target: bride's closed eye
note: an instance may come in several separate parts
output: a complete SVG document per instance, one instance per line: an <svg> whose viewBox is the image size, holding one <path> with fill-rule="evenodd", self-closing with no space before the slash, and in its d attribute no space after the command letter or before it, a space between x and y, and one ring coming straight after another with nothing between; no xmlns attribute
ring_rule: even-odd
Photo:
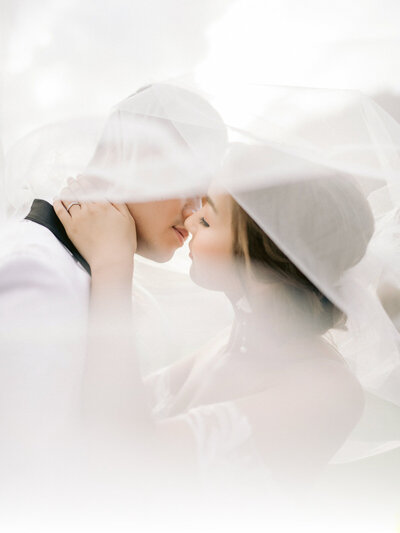
<svg viewBox="0 0 400 533"><path fill-rule="evenodd" d="M204 217L201 217L200 220L200 222L203 226L208 227L210 226L207 221L206 221Z"/></svg>

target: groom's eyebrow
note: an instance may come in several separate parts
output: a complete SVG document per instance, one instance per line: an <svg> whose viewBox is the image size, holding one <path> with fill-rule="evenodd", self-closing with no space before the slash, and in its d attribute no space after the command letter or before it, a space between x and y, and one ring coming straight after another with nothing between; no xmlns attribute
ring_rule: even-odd
<svg viewBox="0 0 400 533"><path fill-rule="evenodd" d="M212 199L208 196L206 196L205 199L207 203L209 203L212 208L217 215L218 212L216 208L215 204Z"/></svg>

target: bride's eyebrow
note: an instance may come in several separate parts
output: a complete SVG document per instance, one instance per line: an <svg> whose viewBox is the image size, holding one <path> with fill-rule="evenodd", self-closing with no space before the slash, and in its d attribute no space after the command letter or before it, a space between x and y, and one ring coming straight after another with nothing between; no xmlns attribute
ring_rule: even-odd
<svg viewBox="0 0 400 533"><path fill-rule="evenodd" d="M215 205L214 201L208 196L205 196L204 198L205 202L209 204L212 208L217 215L218 213L218 212Z"/></svg>

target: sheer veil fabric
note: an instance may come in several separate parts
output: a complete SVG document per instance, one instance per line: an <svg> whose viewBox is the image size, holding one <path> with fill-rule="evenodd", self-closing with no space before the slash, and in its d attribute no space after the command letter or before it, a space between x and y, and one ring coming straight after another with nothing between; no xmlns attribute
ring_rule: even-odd
<svg viewBox="0 0 400 533"><path fill-rule="evenodd" d="M20 140L6 155L4 185L9 219L25 213L34 196L50 198L59 191L68 175L79 176L86 190L78 200L145 201L210 194L229 194L312 284L315 296L310 299L292 287L281 288L281 278L261 272L262 286L253 302L251 295L235 307L236 324L197 356L178 382L169 369L160 369L145 380L150 392L154 416L158 419L184 420L195 438L202 473L226 480L229 465L234 465L233 476L258 479L261 464L267 463L264 479L268 479L268 462L258 449L269 440L269 433L284 423L285 404L296 401L290 387L299 375L305 384L315 375L315 390L307 390L323 407L324 391L318 379L325 380L341 366L359 381L365 391L400 408L400 240L400 126L370 98L353 91L242 85L204 90L184 82L164 82L145 87L115 106L107 120L83 119L45 127ZM161 266L141 264L141 278L148 311L140 316L140 330L134 328L142 359L158 356L161 364L192 360L187 356L227 326L232 313L215 292L195 287L188 278L188 259L182 258L182 269L177 262ZM373 434L367 439L350 436L353 422L345 421L347 433L333 442L320 462L355 460L400 445L400 435ZM153 345L155 322L152 304L168 333L163 341ZM288 390L280 399L266 418L263 409L271 391L281 390ZM326 322L328 308L341 317L337 322ZM329 346L326 362L319 351L321 346ZM178 326L180 318L191 334L184 334ZM242 333L251 321L251 335ZM265 306L258 299L265 289ZM160 356L162 349L171 350L168 356ZM326 433L332 424L327 413ZM210 263L210 269L218 270L218 263Z"/></svg>

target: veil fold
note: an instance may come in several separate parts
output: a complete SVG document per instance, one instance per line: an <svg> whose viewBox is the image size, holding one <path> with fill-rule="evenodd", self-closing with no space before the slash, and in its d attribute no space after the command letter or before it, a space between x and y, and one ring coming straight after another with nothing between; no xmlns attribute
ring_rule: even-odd
<svg viewBox="0 0 400 533"><path fill-rule="evenodd" d="M139 91L115 106L107 120L83 119L45 127L20 140L6 156L4 187L9 212L22 213L34 196L46 197L56 194L68 176L81 174L85 179L86 200L143 201L206 194L211 181L228 192L293 263L346 318L345 327L328 329L327 334L365 389L374 395L400 407L400 229L400 125L370 98L356 91L248 85L204 89L177 81L152 85ZM193 316L199 328L214 320L212 304L207 315ZM384 448L374 444L374 450Z"/></svg>

